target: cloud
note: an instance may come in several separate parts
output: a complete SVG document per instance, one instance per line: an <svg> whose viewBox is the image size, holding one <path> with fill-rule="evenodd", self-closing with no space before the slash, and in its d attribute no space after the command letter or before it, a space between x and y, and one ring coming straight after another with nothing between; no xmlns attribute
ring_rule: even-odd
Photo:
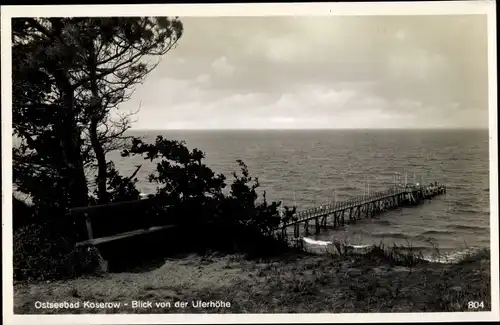
<svg viewBox="0 0 500 325"><path fill-rule="evenodd" d="M448 64L442 55L430 53L422 49L417 48L407 49L405 54L399 53L389 56L388 69L391 77L403 80L411 79L424 80L429 78L434 79L438 78L444 74Z"/></svg>
<svg viewBox="0 0 500 325"><path fill-rule="evenodd" d="M420 127L439 125L450 127L487 127L488 106L486 17L472 15L468 16L400 16L284 17L197 17L181 18L186 28L177 48L168 53L157 68L123 108L136 107L142 100L142 109L137 127L148 128L183 126L193 128L270 127L385 127L392 125Z"/></svg>
<svg viewBox="0 0 500 325"><path fill-rule="evenodd" d="M179 128L183 129L200 128L213 128L217 129L246 128L252 129L257 128L360 128L375 127L383 121L385 127L406 124L411 116L407 111L421 104L410 100L402 100L394 102L356 90L347 88L335 89L313 84L308 84L295 91L283 93L278 98L265 93L236 93L211 98L209 90L197 90L198 96L194 98L186 96L183 101L168 107L167 109L148 107L147 112L154 112L154 117L145 115L148 125L139 123L141 128ZM186 85L182 82L170 92L181 92L186 89ZM392 108L394 112L390 114L386 113L388 108Z"/></svg>
<svg viewBox="0 0 500 325"><path fill-rule="evenodd" d="M403 30L398 30L396 34L396 38L400 40L404 40L406 37L406 32Z"/></svg>
<svg viewBox="0 0 500 325"><path fill-rule="evenodd" d="M205 86L209 85L211 79L210 75L206 74L201 74L203 75L198 76L195 80L196 83L200 85Z"/></svg>
<svg viewBox="0 0 500 325"><path fill-rule="evenodd" d="M231 65L229 64L227 58L223 56L214 61L211 66L216 75L226 77L231 77L236 69Z"/></svg>

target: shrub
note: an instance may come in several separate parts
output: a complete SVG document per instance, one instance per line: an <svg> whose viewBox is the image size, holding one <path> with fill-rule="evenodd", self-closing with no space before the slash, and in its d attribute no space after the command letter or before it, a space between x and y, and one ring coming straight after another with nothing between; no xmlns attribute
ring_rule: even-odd
<svg viewBox="0 0 500 325"><path fill-rule="evenodd" d="M276 239L273 232L282 221L278 211L281 202L274 202L268 203L264 192L261 202L258 198L257 189L260 185L257 178L251 176L245 163L239 159L240 174L234 173L229 195L224 195L223 190L226 186L226 177L221 174L216 175L210 168L203 163L206 154L197 149L190 151L183 142L168 140L158 135L154 144L146 144L136 138L130 151L123 151L122 156L141 155L146 159L158 161L156 171L149 176L150 182L155 182L161 186L157 188L156 196L160 197L165 204L163 215L179 225L186 225L191 229L196 228L200 230L192 241L200 249L217 249L227 251L241 250L246 251L264 251L271 246L282 247L286 241ZM287 209L290 215L291 210Z"/></svg>
<svg viewBox="0 0 500 325"><path fill-rule="evenodd" d="M18 198L13 195L12 198L13 199L12 204L13 216L15 217L12 219L13 225L13 229L16 230L33 222L34 214L33 207L32 207L22 200Z"/></svg>
<svg viewBox="0 0 500 325"><path fill-rule="evenodd" d="M267 202L265 192L260 201L257 190L260 185L257 178L251 176L246 165L239 159L240 174L234 173L228 196L223 194L226 177L221 174L216 175L209 167L202 163L205 154L197 149L189 151L182 142L167 140L159 136L154 144L144 144L141 140L135 139L130 152L123 152L124 157L131 154L143 155L145 159L158 160L156 171L150 175L149 180L160 185L155 195L161 203L139 212L143 218L155 219L150 222L157 224L176 224L180 226L177 236L180 241L189 237L189 248L200 251L207 250L216 250L229 253L247 253L254 256L281 253L289 247L285 238L275 236L275 230L282 220L278 212L281 202ZM35 210L35 221L40 224L21 227L14 234L14 275L16 279L40 280L71 277L106 269L102 260L95 250L87 250L75 247L75 243L78 238L77 224L62 211L55 209ZM137 199L139 194L135 186L137 181L134 177L124 178L116 171L114 166L111 162L108 166L109 180L108 186L110 201L115 202ZM133 223L138 214L133 211L127 211L119 214L123 223ZM103 219L100 229L108 224L115 229L117 225ZM286 208L285 218L289 218L295 211ZM91 204L98 202L91 195L90 200Z"/></svg>
<svg viewBox="0 0 500 325"><path fill-rule="evenodd" d="M13 243L13 271L15 280L43 280L69 278L85 274L97 273L102 269L101 262L95 252L95 250L84 248L75 248L74 243L57 233L53 232L51 227L40 225L28 225L14 232Z"/></svg>

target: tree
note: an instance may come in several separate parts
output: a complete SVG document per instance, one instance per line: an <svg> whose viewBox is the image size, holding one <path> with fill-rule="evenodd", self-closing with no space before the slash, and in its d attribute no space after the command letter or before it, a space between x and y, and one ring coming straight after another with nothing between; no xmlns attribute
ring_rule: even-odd
<svg viewBox="0 0 500 325"><path fill-rule="evenodd" d="M133 185L133 177L121 177L106 157L107 152L125 147L130 139L123 134L130 126L130 115L112 116L118 105L129 98L137 84L143 81L146 75L155 68L159 61L152 58L159 58L173 48L182 34L183 27L179 19L142 17L112 18L21 18L13 20L13 124L14 134L22 143L13 151L14 165L14 181L20 191L29 194L36 205L61 211L72 206L85 206L89 204L88 175L97 168L97 192L99 202L104 203L117 196L107 190L120 191L130 185L121 185L119 180Z"/></svg>
<svg viewBox="0 0 500 325"><path fill-rule="evenodd" d="M98 171L97 178L98 195L100 203L105 203L109 202L106 187L108 170L105 154L110 151L123 148L124 143L118 140L128 139L122 135L130 126L129 115L122 116L117 120L110 119L110 111L116 108L118 104L130 98L136 84L141 83L147 74L155 68L159 61L153 62L148 61L154 56L161 58L165 54L175 45L182 34L183 28L181 23L176 19L145 17L147 18L119 18L87 19L82 22L82 27L86 31L80 38L80 43L86 52L85 69L88 73L88 79L81 81L83 87L87 90L89 99L88 112L90 123L88 127L90 143L96 158Z"/></svg>
<svg viewBox="0 0 500 325"><path fill-rule="evenodd" d="M75 51L64 49L59 39L63 39L63 32L61 26L54 25L53 30L48 30L41 25L32 26L17 20L13 20L13 122L14 134L20 137L22 141L21 145L14 149L14 178L20 190L32 194L35 203L41 195L39 185L63 189L68 193L68 197L63 196L59 201L71 198L72 202L65 202L71 205L86 205L88 191L81 157L78 149L81 145L76 118L81 108L74 100L75 95L72 89L71 76L78 62Z"/></svg>

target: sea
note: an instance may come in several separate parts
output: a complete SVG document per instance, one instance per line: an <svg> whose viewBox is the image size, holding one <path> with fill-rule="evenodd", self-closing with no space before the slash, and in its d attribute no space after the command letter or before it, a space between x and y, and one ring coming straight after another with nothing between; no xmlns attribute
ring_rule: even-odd
<svg viewBox="0 0 500 325"><path fill-rule="evenodd" d="M240 171L236 160L241 159L246 163L252 176L258 177L260 184L260 193L266 192L267 201L283 201L283 205L296 206L298 211L309 208L362 195L369 189L370 193L386 190L393 186L395 177L401 182L427 183L437 181L447 185L447 192L419 206L401 208L333 230L323 230L318 236L310 235L304 239L307 247L318 252L334 240L343 241L356 248L365 247L374 244L395 245L421 251L428 259L438 261L453 261L473 250L490 247L489 130L364 130L164 130L130 131L130 135L143 137L145 141L154 141L158 134L173 140L184 140L189 149L198 148L206 153L205 163L215 172L225 174L229 184L233 172ZM148 177L155 169L156 163L139 157L123 158L117 152L109 154L108 158L114 161L118 170L125 175L131 174L140 163L138 189L144 194L154 193L159 185L148 181Z"/></svg>

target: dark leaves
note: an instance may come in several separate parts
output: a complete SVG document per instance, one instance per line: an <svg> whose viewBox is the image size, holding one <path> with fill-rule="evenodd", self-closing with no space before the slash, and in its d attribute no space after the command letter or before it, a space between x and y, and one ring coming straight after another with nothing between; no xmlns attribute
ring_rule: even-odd
<svg viewBox="0 0 500 325"><path fill-rule="evenodd" d="M86 200L82 199L82 193L88 193L83 166L94 168L97 145L90 142L91 125L89 120L98 118L99 144L103 148L114 148L127 149L123 134L131 123L111 118L111 111L129 98L137 84L142 82L149 72L156 67L156 63L149 59L155 56L159 58L170 50L180 37L181 23L172 24L169 18L139 17L99 17L93 18L77 17L53 18L17 18L12 20L13 114L13 124L14 134L27 144L16 153L14 164L18 166L15 181L21 191L30 195L35 202L50 201L42 204L69 207L73 204L84 204ZM112 169L106 175L112 199L120 195L126 198L134 197L133 182L119 185L126 180ZM36 188L40 183L58 187L58 191L52 191L41 192ZM173 157L183 157L187 154L176 148ZM69 191L70 200L59 191Z"/></svg>

